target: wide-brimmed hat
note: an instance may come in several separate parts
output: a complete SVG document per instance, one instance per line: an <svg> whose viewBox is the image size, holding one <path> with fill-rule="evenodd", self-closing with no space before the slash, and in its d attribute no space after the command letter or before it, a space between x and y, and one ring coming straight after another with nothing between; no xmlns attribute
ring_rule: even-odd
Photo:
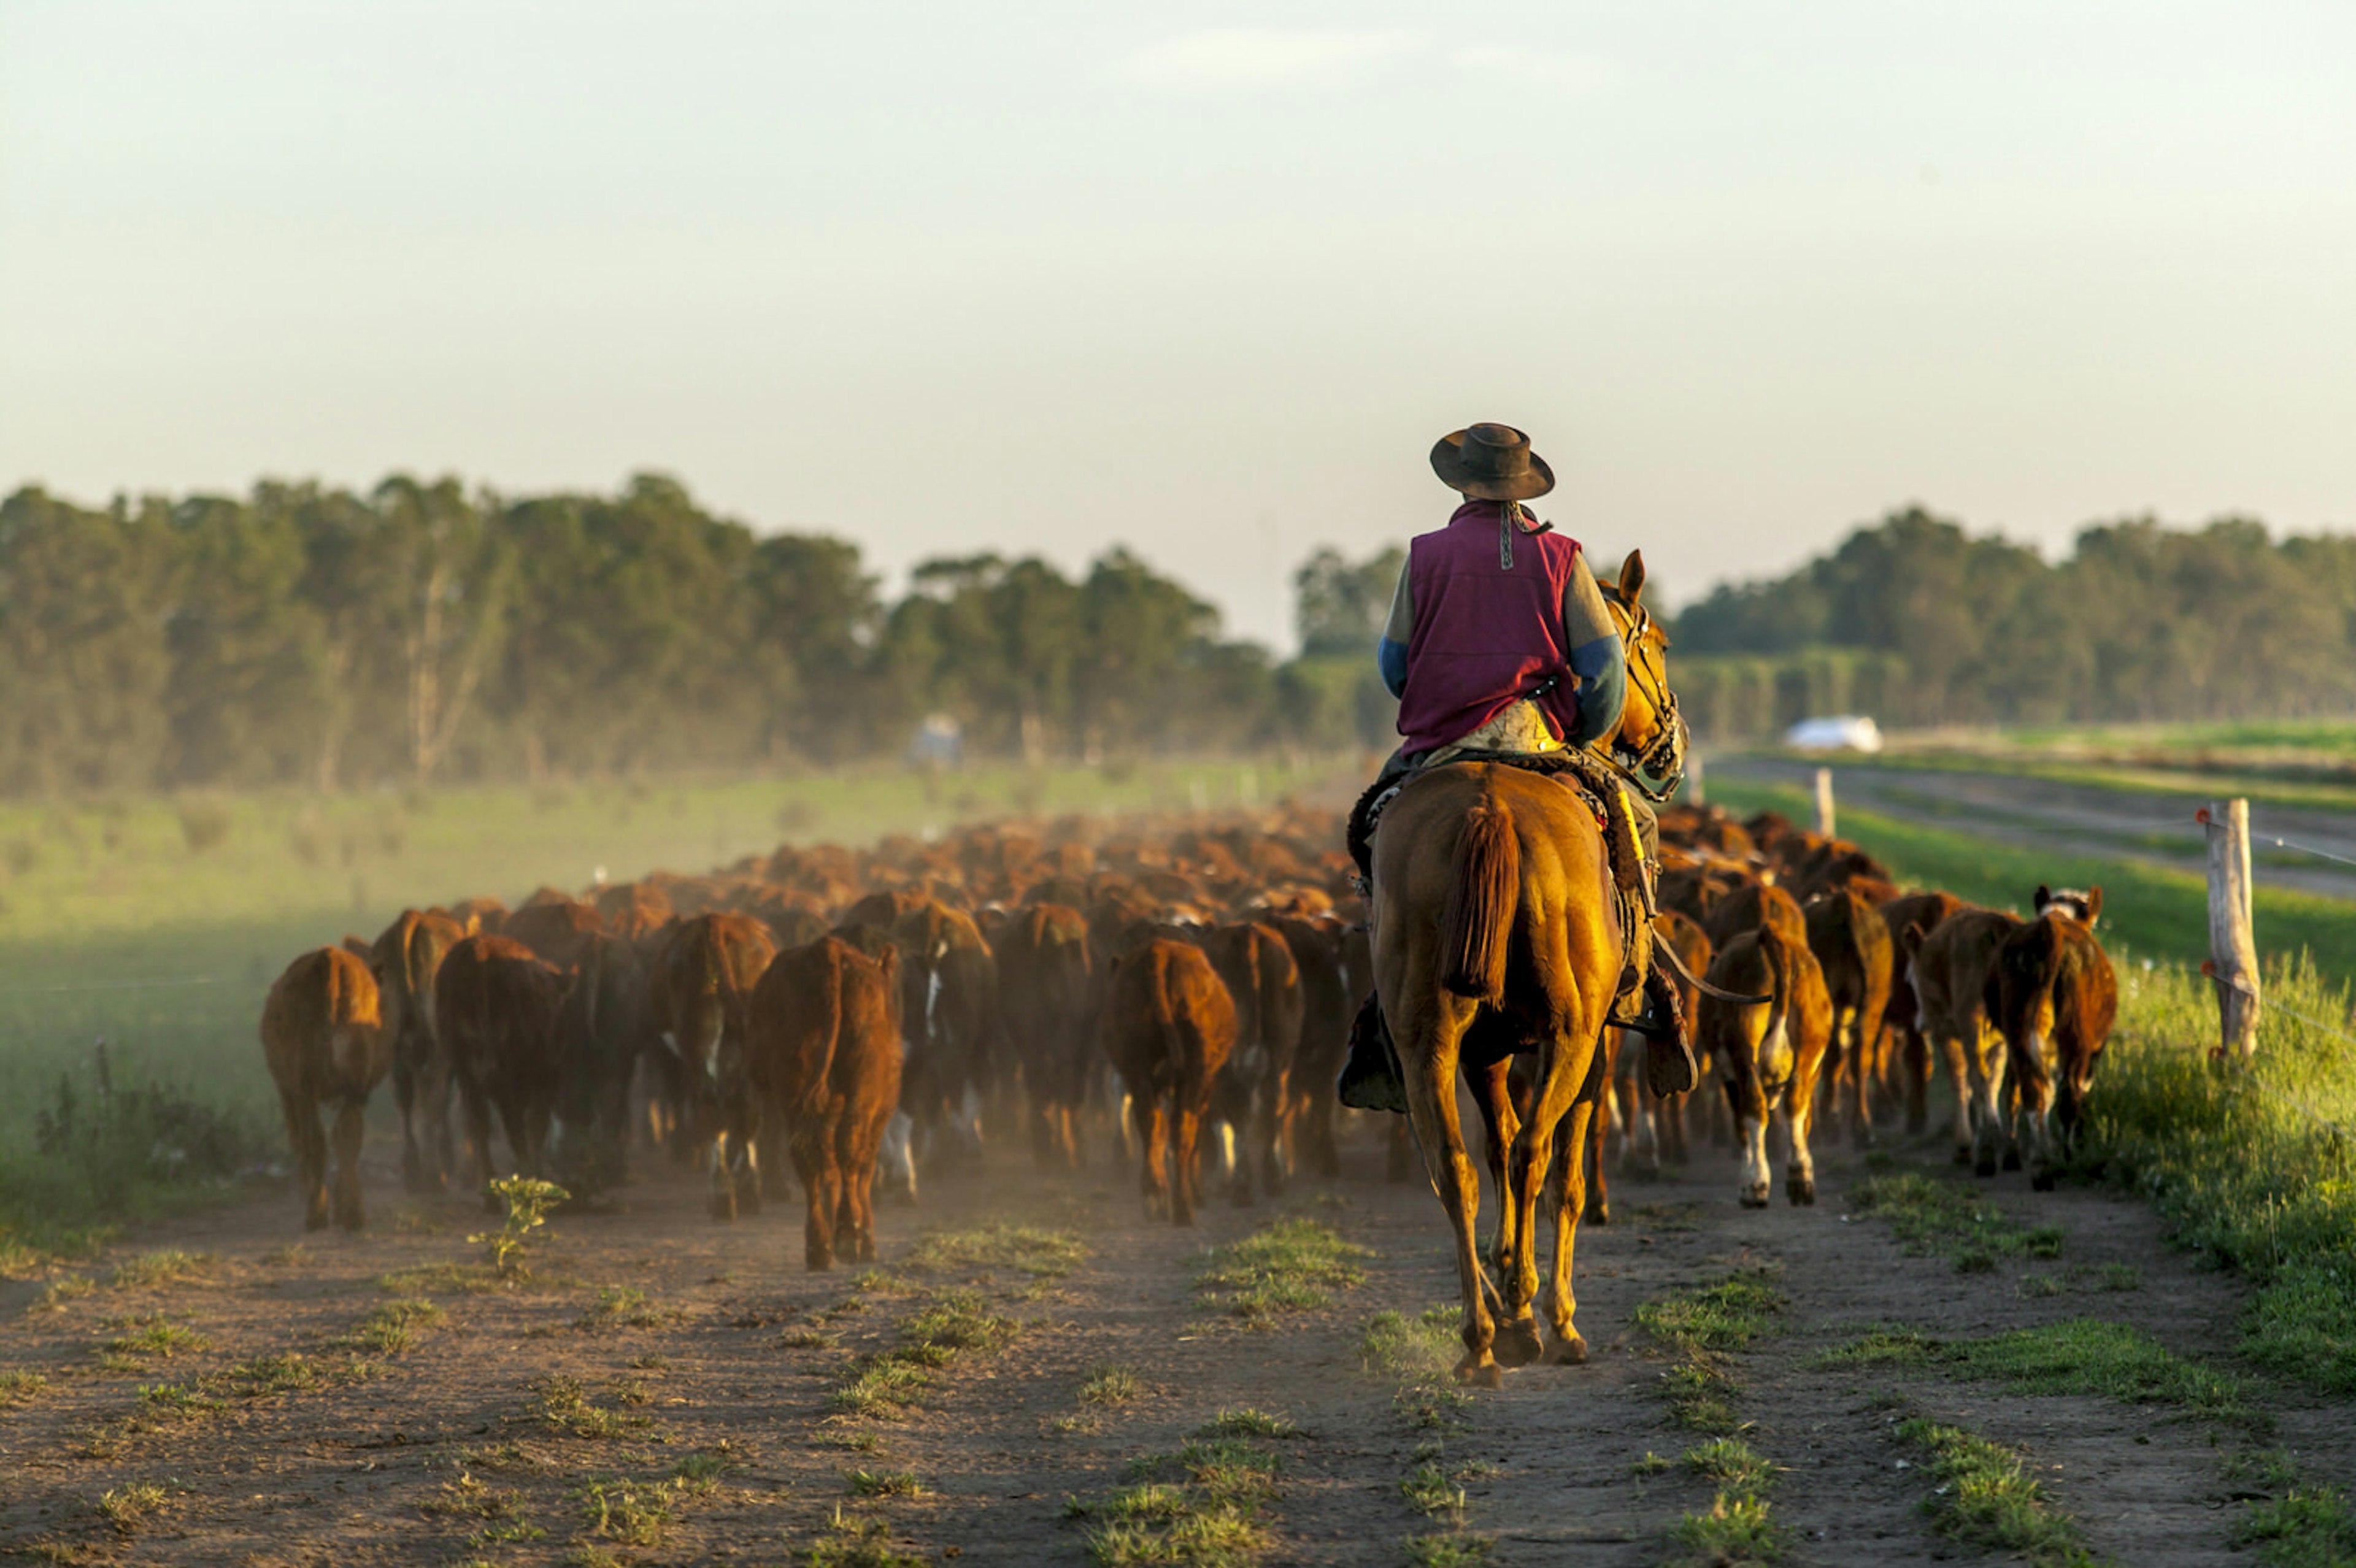
<svg viewBox="0 0 2356 1568"><path fill-rule="evenodd" d="M1430 454L1433 470L1444 485L1472 497L1499 500L1526 500L1548 494L1555 483L1551 468L1532 452L1527 433L1511 426L1483 421L1441 437Z"/></svg>

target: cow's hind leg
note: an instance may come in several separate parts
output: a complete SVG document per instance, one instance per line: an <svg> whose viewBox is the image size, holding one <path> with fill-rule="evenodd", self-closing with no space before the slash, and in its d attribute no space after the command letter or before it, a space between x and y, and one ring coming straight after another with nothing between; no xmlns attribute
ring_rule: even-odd
<svg viewBox="0 0 2356 1568"><path fill-rule="evenodd" d="M420 1149L417 1068L406 1041L397 1046L392 1072L394 1096L401 1121L402 1140L402 1176L404 1190L414 1193L426 1189L423 1153Z"/></svg>
<svg viewBox="0 0 2356 1568"><path fill-rule="evenodd" d="M326 1176L327 1154L325 1140L319 1125L317 1106L312 1097L281 1090L282 1109L296 1162L300 1187L305 1201L306 1230L318 1230L330 1223Z"/></svg>
<svg viewBox="0 0 2356 1568"><path fill-rule="evenodd" d="M1131 1104L1137 1136L1142 1151L1141 1186L1145 1213L1149 1220L1169 1220L1172 1211L1172 1197L1168 1171L1169 1117L1158 1093L1152 1099L1132 1098Z"/></svg>
<svg viewBox="0 0 2356 1568"><path fill-rule="evenodd" d="M364 1131L364 1100L346 1099L338 1108L334 1128L333 1146L335 1163L334 1214L336 1225L349 1232L360 1229L365 1221L360 1166L360 1157Z"/></svg>

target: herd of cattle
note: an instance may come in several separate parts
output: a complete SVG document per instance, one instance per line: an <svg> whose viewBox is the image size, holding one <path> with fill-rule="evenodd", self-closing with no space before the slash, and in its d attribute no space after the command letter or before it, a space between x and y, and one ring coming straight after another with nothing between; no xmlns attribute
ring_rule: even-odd
<svg viewBox="0 0 2356 1568"><path fill-rule="evenodd" d="M873 1256L873 1194L884 1182L916 1197L919 1171L977 1171L984 1136L1022 1125L1042 1166L1080 1167L1084 1136L1139 1153L1148 1214L1191 1223L1210 1125L1236 1201L1279 1190L1295 1166L1338 1175L1337 1103L1333 1092L1358 1000L1373 989L1369 948L1335 814L1289 808L1216 820L972 827L937 843L890 838L868 850L791 846L704 877L657 874L578 897L544 888L511 910L488 898L402 914L379 936L302 955L271 988L260 1030L298 1160L309 1225L362 1223L359 1160L366 1101L390 1073L402 1117L403 1180L414 1191L491 1176L494 1111L516 1170L554 1177L583 1197L626 1180L629 1147L641 1139L709 1170L712 1213L728 1220L782 1190L784 1154L807 1199L806 1262ZM1922 1131L1934 1057L1944 1056L1957 1092L1956 1155L1987 1174L2026 1157L2047 1187L2116 1009L2113 973L2093 935L2101 893L2037 891L2032 919L1967 906L1944 892L1901 892L1857 846L1798 829L1781 816L1678 807L1664 813L1659 933L1710 987L1765 1004L1687 992L1697 1054L1724 1093L1702 1095L1712 1134L1741 1155L1743 1203L1768 1201L1767 1124L1784 1124L1792 1202L1813 1201L1809 1127L1821 1089L1860 1144L1895 1106ZM1642 1171L1687 1157L1683 1096L1656 1099L1612 1040L1589 1160L1590 1217L1609 1219L1602 1158L1616 1109L1624 1162ZM1410 1169L1406 1118L1391 1117L1392 1175Z"/></svg>

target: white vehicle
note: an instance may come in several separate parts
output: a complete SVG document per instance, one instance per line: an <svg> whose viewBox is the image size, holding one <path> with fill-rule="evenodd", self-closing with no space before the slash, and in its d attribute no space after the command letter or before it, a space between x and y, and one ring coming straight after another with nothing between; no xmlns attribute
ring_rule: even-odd
<svg viewBox="0 0 2356 1568"><path fill-rule="evenodd" d="M1791 749L1808 751L1847 751L1876 754L1884 748L1882 735L1875 720L1869 716L1845 715L1805 719L1789 729L1783 741Z"/></svg>

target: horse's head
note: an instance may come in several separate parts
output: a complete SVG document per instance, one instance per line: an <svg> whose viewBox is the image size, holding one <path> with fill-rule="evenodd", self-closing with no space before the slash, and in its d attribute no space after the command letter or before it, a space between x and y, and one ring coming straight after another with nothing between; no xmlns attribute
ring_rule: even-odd
<svg viewBox="0 0 2356 1568"><path fill-rule="evenodd" d="M1620 632L1625 655L1627 690L1620 725L1605 743L1658 787L1655 798L1665 798L1682 778L1687 734L1665 676L1666 636L1641 602L1645 571L1640 549L1626 557L1617 580L1599 583Z"/></svg>

